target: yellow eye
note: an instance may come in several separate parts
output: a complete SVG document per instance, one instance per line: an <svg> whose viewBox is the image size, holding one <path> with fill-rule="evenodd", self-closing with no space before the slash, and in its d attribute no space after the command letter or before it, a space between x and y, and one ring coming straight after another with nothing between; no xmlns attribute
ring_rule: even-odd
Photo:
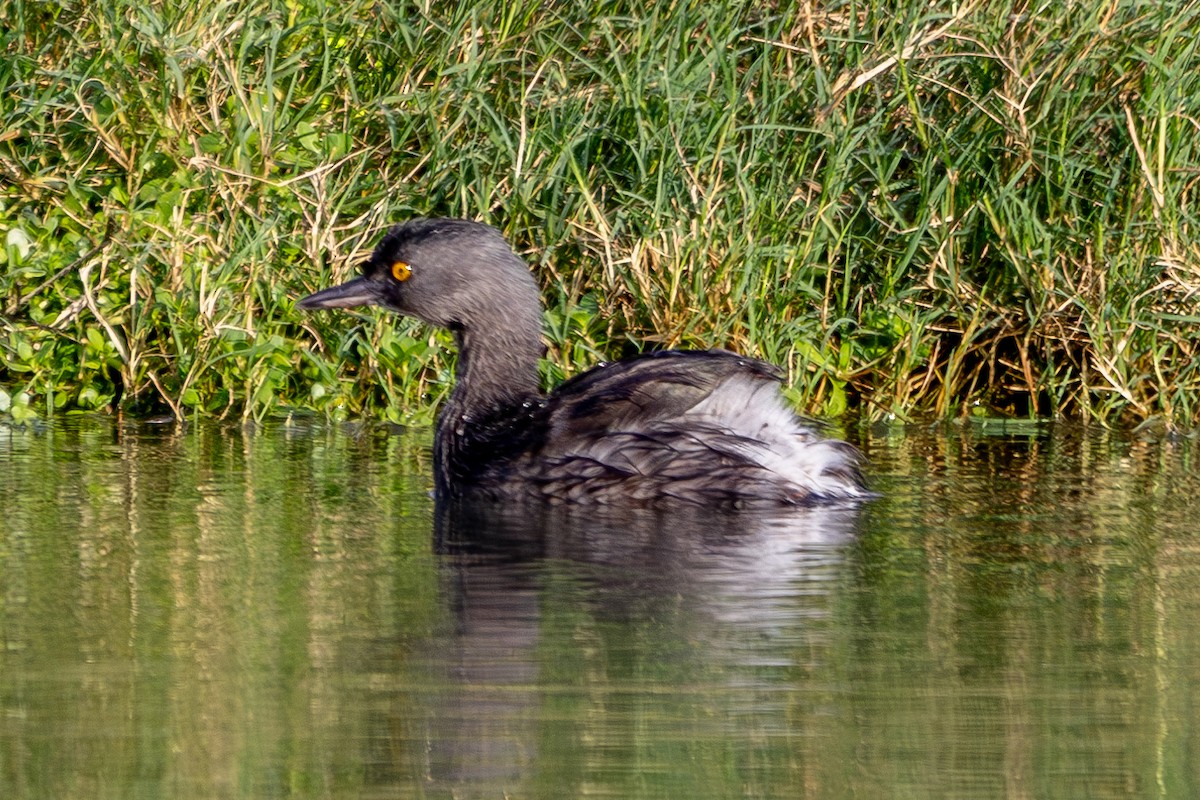
<svg viewBox="0 0 1200 800"><path fill-rule="evenodd" d="M412 271L409 265L402 261L397 261L392 265L391 270L392 276L398 281L402 282L411 277Z"/></svg>

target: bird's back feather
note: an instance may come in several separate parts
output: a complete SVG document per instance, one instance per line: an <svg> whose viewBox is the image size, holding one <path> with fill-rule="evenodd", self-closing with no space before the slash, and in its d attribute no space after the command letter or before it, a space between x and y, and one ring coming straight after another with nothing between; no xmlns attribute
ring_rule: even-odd
<svg viewBox="0 0 1200 800"><path fill-rule="evenodd" d="M812 501L865 496L857 450L844 442L825 439L788 408L779 390L780 371L768 364L724 351L663 351L595 368L563 384L547 400L541 416L541 436L504 470L520 476L520 482L505 483L500 493L534 494L570 502L649 503L665 500L740 505L806 504Z"/></svg>

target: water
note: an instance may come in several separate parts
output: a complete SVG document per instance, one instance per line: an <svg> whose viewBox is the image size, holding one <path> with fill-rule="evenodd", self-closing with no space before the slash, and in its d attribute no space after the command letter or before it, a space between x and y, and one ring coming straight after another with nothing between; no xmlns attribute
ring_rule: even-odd
<svg viewBox="0 0 1200 800"><path fill-rule="evenodd" d="M373 428L276 425L254 433L212 426L187 430L91 419L31 431L0 427L0 790L2 798L462 798L989 797L1058 798L1195 797L1200 793L1200 481L1195 474L1198 445L1025 425L868 432L863 442L881 498L863 509L752 516L552 510L460 515L439 524L431 508L427 437Z"/></svg>

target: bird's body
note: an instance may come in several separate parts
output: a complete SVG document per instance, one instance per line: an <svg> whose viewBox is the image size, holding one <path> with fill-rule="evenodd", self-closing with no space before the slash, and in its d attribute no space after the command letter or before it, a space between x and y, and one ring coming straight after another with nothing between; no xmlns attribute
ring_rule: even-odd
<svg viewBox="0 0 1200 800"><path fill-rule="evenodd" d="M301 307L322 308L378 304L454 331L459 348L458 382L438 418L435 445L436 493L441 500L467 495L509 500L532 498L573 503L624 503L640 505L676 502L732 506L795 505L866 497L857 450L845 442L821 437L787 407L779 390L780 372L770 364L724 351L662 351L592 368L544 396L539 389L537 366L541 351L540 298L531 274L493 228L466 220L416 219L393 228L380 243L359 278L304 298Z"/></svg>

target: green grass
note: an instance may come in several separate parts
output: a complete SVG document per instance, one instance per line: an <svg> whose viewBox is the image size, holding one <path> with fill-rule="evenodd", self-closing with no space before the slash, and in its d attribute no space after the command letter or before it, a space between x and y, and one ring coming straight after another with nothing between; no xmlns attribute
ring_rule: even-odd
<svg viewBox="0 0 1200 800"><path fill-rule="evenodd" d="M548 382L605 358L652 346L725 346L786 365L796 402L822 414L1071 416L1117 424L1153 419L1188 428L1200 420L1200 364L1195 357L1200 279L1195 188L1200 177L1200 4L1114 1L1021 6L987 3L736 3L496 2L398 4L312 1L10 3L0 6L0 235L6 237L0 286L0 412L21 419L71 409L258 417L301 410L422 420L448 389L453 363L446 336L384 315L303 314L294 298L347 275L386 225L420 213L466 216L497 224L537 271L547 298Z"/></svg>

